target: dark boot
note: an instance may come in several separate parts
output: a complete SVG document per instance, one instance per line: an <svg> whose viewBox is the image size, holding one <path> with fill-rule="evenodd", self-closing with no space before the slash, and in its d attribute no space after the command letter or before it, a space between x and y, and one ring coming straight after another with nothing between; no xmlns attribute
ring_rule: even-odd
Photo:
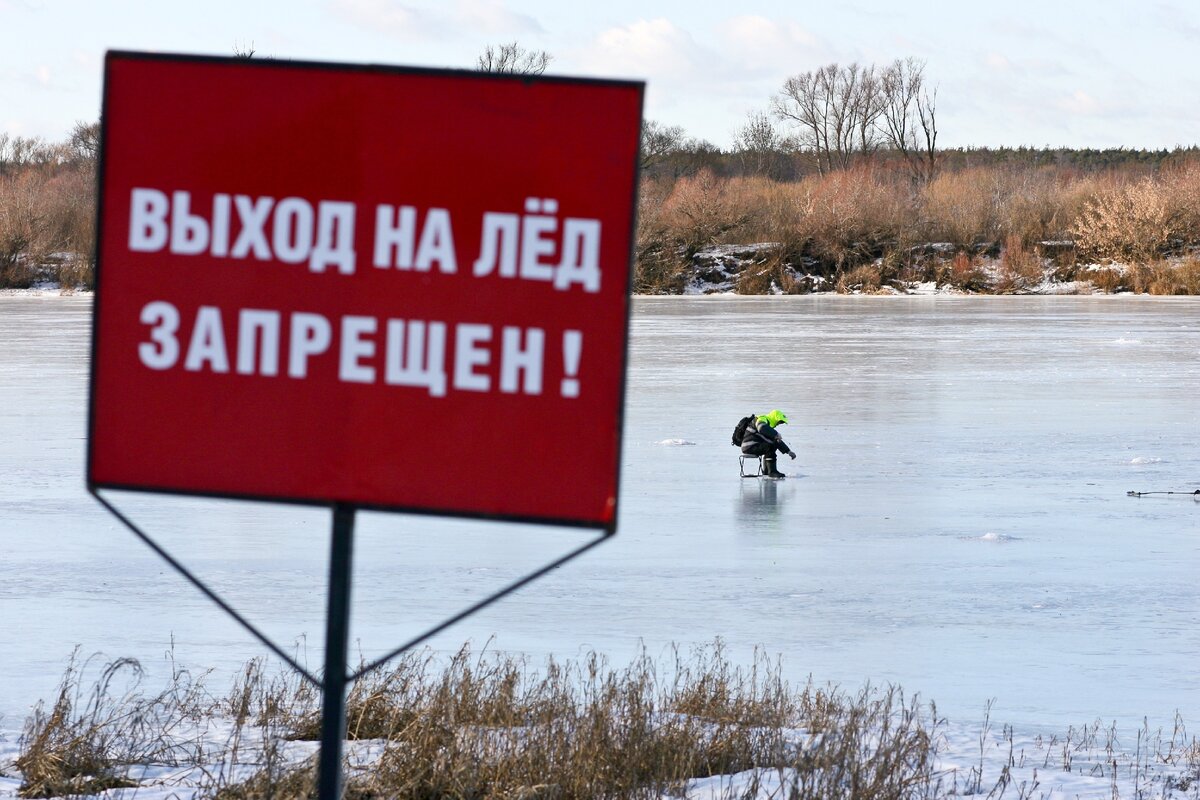
<svg viewBox="0 0 1200 800"><path fill-rule="evenodd" d="M763 476L773 478L783 478L787 475L778 471L776 465L776 456L772 454L763 457Z"/></svg>

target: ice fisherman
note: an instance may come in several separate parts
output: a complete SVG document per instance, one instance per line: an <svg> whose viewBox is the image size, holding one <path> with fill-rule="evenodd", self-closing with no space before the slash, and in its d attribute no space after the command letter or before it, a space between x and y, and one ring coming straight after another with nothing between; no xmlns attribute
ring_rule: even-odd
<svg viewBox="0 0 1200 800"><path fill-rule="evenodd" d="M782 452L790 456L793 460L797 457L795 452L791 450L781 437L777 430L779 426L787 423L786 414L778 409L773 409L766 414L757 417L752 430L747 430L742 442L741 449L742 453L748 455L763 456L763 476L774 478L785 478L785 474L778 471L776 464L776 453Z"/></svg>

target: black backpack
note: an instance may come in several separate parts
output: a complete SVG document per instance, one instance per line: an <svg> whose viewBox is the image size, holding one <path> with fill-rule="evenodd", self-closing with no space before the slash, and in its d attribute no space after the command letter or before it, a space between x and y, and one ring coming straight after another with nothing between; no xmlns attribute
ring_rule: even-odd
<svg viewBox="0 0 1200 800"><path fill-rule="evenodd" d="M740 447L748 431L753 430L757 419L756 415L752 414L739 420L734 430L731 443L733 446Z"/></svg>

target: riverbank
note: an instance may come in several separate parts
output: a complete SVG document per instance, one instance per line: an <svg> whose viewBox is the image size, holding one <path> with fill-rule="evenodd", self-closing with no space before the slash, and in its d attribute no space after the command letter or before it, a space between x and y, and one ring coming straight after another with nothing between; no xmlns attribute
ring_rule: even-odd
<svg viewBox="0 0 1200 800"><path fill-rule="evenodd" d="M956 294L961 295L1122 295L1187 296L1200 295L1200 258L1191 255L1144 264L1111 263L1083 263L1044 254L1042 247L1018 255L1006 250L993 254L985 251L970 256L948 244L933 244L914 249L907 264L899 265L881 259L845 272L824 273L811 260L786 261L778 243L753 243L742 245L716 245L696 251L689 257L680 255L677 264L648 278L644 269L639 269L635 294L647 296L689 296L722 294L743 296L813 294L890 295ZM46 281L29 288L0 288L0 296L92 295L92 290ZM1045 242L1046 249L1062 248L1059 242Z"/></svg>
<svg viewBox="0 0 1200 800"><path fill-rule="evenodd" d="M1028 251L1016 242L1005 248L980 248L971 253L948 243L934 243L908 249L903 258L881 258L846 271L824 269L815 259L790 258L778 242L708 246L689 255L678 253L674 265L649 276L642 270L641 294L686 295L731 294L743 295L844 294L1084 295L1103 294L1200 295L1200 260L1191 255L1142 264L1124 263L1076 263L1071 242L1043 242Z"/></svg>

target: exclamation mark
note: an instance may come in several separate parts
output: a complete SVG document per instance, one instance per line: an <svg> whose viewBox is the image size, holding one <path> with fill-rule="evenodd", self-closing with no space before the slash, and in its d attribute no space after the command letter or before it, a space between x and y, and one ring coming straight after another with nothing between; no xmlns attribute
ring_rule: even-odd
<svg viewBox="0 0 1200 800"><path fill-rule="evenodd" d="M577 377L581 358L583 337L581 331L569 330L564 332L563 341L563 352L564 372L565 376L561 382L560 390L563 397L570 398L578 398L580 393L580 384Z"/></svg>

